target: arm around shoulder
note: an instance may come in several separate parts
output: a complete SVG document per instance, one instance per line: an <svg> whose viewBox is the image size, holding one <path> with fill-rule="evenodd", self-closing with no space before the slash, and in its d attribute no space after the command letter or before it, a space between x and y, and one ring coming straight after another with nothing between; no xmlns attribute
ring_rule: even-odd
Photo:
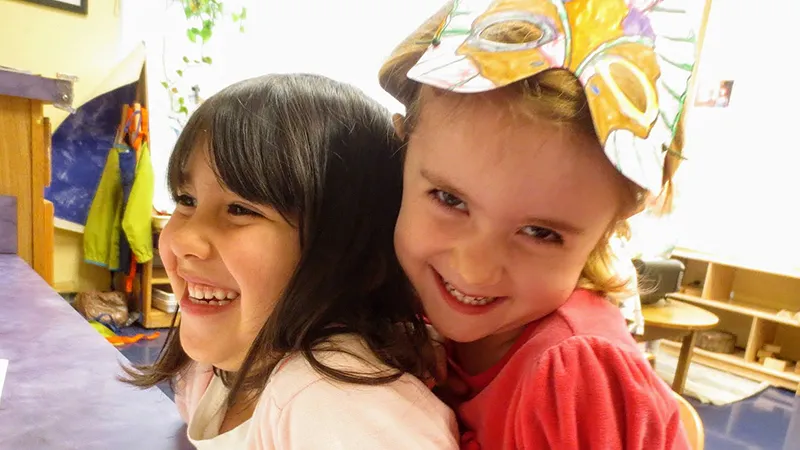
<svg viewBox="0 0 800 450"><path fill-rule="evenodd" d="M681 450L690 448L681 423L677 405L668 387L656 375L643 359L600 338L574 337L544 353L538 363L533 366L520 396L516 427L518 444L523 448L555 448L567 450L600 449L613 448L635 450Z"/></svg>

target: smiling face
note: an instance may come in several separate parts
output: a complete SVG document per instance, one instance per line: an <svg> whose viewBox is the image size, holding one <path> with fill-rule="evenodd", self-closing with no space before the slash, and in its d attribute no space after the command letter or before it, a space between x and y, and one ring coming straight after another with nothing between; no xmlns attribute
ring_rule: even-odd
<svg viewBox="0 0 800 450"><path fill-rule="evenodd" d="M174 292L180 299L181 320L179 332L182 348L191 359L233 372L238 370L256 336L267 320L295 270L301 254L297 230L272 208L247 202L221 185L209 165L204 146L196 146L187 162L184 183L176 191L176 210L160 236L159 249Z"/></svg>
<svg viewBox="0 0 800 450"><path fill-rule="evenodd" d="M518 333L526 324L547 315L563 304L574 289L588 257L619 213L623 178L608 161L593 134L543 121L511 116L500 94L490 94L496 101L458 102L457 95L425 96L419 119L410 136L405 162L403 199L395 233L395 245L398 257L419 295L428 318L444 337L463 343Z"/></svg>

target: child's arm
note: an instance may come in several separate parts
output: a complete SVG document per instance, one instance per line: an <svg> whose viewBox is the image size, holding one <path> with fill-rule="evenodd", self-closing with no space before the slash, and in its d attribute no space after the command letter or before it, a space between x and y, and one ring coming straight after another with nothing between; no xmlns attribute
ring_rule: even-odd
<svg viewBox="0 0 800 450"><path fill-rule="evenodd" d="M281 411L274 432L274 448L281 450L305 450L332 449L363 450L380 448L386 450L458 450L457 427L453 413L433 396L423 383L409 375L405 375L400 379L390 384L375 386L363 386L349 385L320 380L307 387L293 397Z"/></svg>
<svg viewBox="0 0 800 450"><path fill-rule="evenodd" d="M680 419L678 406L666 384L662 382L642 358L599 338L575 337L544 353L520 395L516 426L518 441L522 448L556 448L563 450L606 449L610 448L635 450L690 449Z"/></svg>

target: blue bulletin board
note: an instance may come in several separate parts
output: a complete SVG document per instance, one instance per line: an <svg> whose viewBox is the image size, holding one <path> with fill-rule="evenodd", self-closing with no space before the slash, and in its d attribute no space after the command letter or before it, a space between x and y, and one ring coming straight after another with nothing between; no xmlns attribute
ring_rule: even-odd
<svg viewBox="0 0 800 450"><path fill-rule="evenodd" d="M135 100L137 81L103 94L82 105L76 113L69 115L53 134L51 148L52 180L45 193L45 198L54 204L55 217L83 226L85 222L106 161L107 154L113 143L117 128L120 122L123 105L131 103Z"/></svg>

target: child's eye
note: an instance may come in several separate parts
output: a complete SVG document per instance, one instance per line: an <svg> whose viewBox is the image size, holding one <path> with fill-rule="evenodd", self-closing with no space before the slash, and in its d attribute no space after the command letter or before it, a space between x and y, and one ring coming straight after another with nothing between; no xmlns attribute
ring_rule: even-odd
<svg viewBox="0 0 800 450"><path fill-rule="evenodd" d="M558 244L563 244L563 237L558 233L549 229L541 227L535 226L527 226L522 228L522 233L537 240L542 241L547 243Z"/></svg>
<svg viewBox="0 0 800 450"><path fill-rule="evenodd" d="M174 202L178 205L188 207L196 207L196 200L192 197L188 195L184 194L178 194L173 197Z"/></svg>
<svg viewBox="0 0 800 450"><path fill-rule="evenodd" d="M228 207L228 213L235 216L261 216L257 212L245 207L238 204L230 204Z"/></svg>
<svg viewBox="0 0 800 450"><path fill-rule="evenodd" d="M467 205L461 199L454 195L445 191L437 189L433 189L429 194L441 205L447 208L455 209L461 211L466 211Z"/></svg>

